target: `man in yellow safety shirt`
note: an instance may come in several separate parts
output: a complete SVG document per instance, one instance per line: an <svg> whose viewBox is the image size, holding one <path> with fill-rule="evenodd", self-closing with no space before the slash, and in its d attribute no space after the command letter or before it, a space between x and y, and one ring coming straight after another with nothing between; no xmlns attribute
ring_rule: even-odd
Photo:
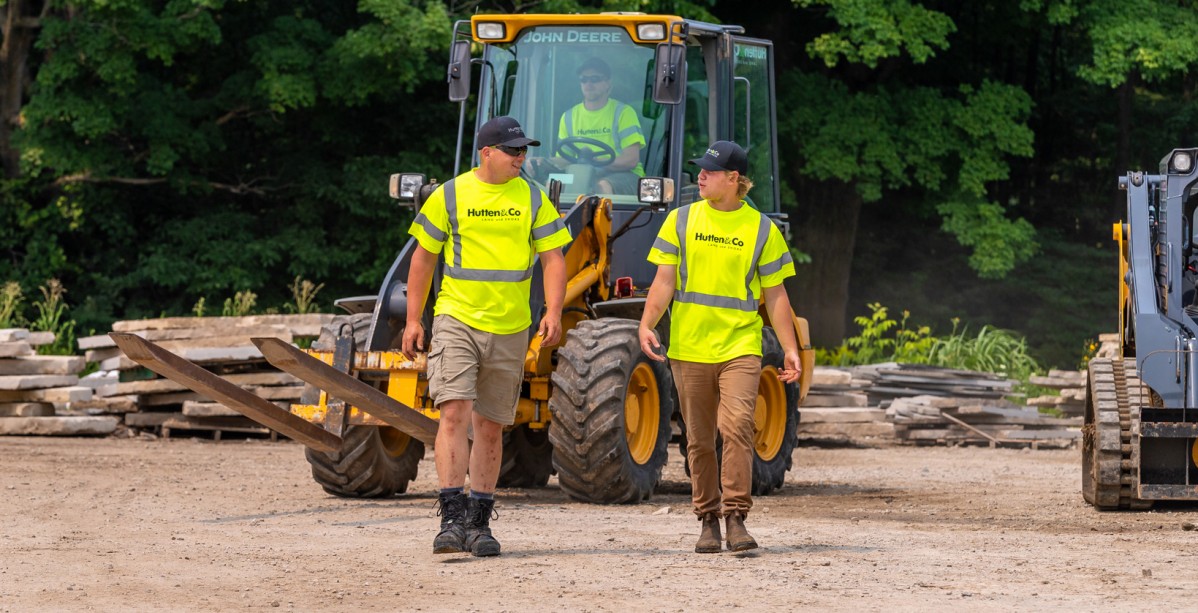
<svg viewBox="0 0 1198 613"><path fill-rule="evenodd" d="M639 178L644 176L644 168L640 161L640 151L646 142L636 112L631 106L610 98L612 85L611 68L601 58L593 57L583 62L578 71L583 101L564 113L559 122L558 138L581 137L596 140L610 148L614 154L610 164L602 165L610 156L600 154L595 165L600 178L596 184L596 192L606 194L635 194ZM599 151L597 147L583 143L569 149ZM554 163L564 167L564 161L557 157Z"/></svg>
<svg viewBox="0 0 1198 613"><path fill-rule="evenodd" d="M537 332L546 347L559 341L565 286L565 262L560 247L570 241L570 234L549 198L529 181L518 177L528 149L541 143L526 136L518 122L510 117L495 117L483 125L477 136L480 165L439 186L421 208L409 231L417 240L408 277L406 326L402 338L402 353L412 359L423 346L424 331L421 318L438 254L444 253L444 277L436 302L427 369L430 396L440 412L434 455L440 489L438 501L442 528L434 540L434 553L470 552L476 556L498 556L501 547L489 528L502 453L502 430L515 421L531 324L530 299L531 278L538 253L543 271L546 307ZM471 477L469 497L463 492L467 471ZM469 425L473 425L473 446L468 440Z"/></svg>
<svg viewBox="0 0 1198 613"><path fill-rule="evenodd" d="M792 257L780 230L766 217L742 200L750 188L746 152L732 141L716 141L702 157L690 161L701 168L697 183L703 200L669 212L647 259L658 266L638 331L642 350L652 359L663 361L654 328L671 302L669 358L688 435L687 455L692 477L694 512L703 523L695 552L716 553L722 550L719 516L725 517L728 550L739 552L758 547L743 523L752 505L751 490L755 407L761 370L762 321L757 312L762 295L785 356L779 378L785 382L798 381L801 367L789 300L781 282L795 273ZM723 436L722 469L716 459L716 432Z"/></svg>

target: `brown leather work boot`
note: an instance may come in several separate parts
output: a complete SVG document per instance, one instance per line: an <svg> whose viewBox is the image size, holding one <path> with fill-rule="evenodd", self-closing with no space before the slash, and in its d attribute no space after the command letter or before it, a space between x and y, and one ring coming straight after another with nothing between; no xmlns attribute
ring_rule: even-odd
<svg viewBox="0 0 1198 613"><path fill-rule="evenodd" d="M721 532L718 515L714 513L709 513L698 518L702 521L701 533L694 549L696 553L719 553L722 549Z"/></svg>
<svg viewBox="0 0 1198 613"><path fill-rule="evenodd" d="M729 550L735 552L745 551L757 548L758 544L748 532L744 524L745 513L732 513L726 516L727 542Z"/></svg>

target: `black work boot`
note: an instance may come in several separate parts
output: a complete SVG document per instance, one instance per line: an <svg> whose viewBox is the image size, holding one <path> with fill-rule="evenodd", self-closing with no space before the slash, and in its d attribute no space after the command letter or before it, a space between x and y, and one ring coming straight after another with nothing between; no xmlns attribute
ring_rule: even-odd
<svg viewBox="0 0 1198 613"><path fill-rule="evenodd" d="M465 552L467 495L459 491L458 493L449 495L443 493L439 494L438 501L439 508L437 514L441 516L441 529L434 540L434 554L453 553Z"/></svg>
<svg viewBox="0 0 1198 613"><path fill-rule="evenodd" d="M722 549L721 532L718 513L707 513L699 518L702 522L701 533L695 547L695 553L719 553Z"/></svg>
<svg viewBox="0 0 1198 613"><path fill-rule="evenodd" d="M745 551L757 548L758 545L754 538L750 535L745 527L744 523L745 513L732 512L726 516L727 542L729 551L738 552Z"/></svg>
<svg viewBox="0 0 1198 613"><path fill-rule="evenodd" d="M488 524L494 513L495 500L470 497L468 501L468 506L466 518L466 533L465 544L472 554L477 557L496 556L500 554L500 543L493 537Z"/></svg>

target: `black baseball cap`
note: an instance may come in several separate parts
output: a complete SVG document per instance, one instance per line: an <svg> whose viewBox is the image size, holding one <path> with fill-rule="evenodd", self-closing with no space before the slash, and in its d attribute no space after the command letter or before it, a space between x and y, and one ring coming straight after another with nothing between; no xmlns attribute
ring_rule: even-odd
<svg viewBox="0 0 1198 613"><path fill-rule="evenodd" d="M503 145L511 147L534 146L540 146L541 142L527 137L519 123L514 118L507 116L498 116L487 121L478 131L476 145L478 149L490 146Z"/></svg>
<svg viewBox="0 0 1198 613"><path fill-rule="evenodd" d="M709 171L736 171L743 175L747 174L748 168L747 155L743 148L733 142L721 140L711 144L706 151L703 157L693 159L689 162Z"/></svg>
<svg viewBox="0 0 1198 613"><path fill-rule="evenodd" d="M582 63L577 72L580 76L584 71L591 70L599 73L606 78L610 78L612 73L609 65L604 61L598 57L591 57Z"/></svg>

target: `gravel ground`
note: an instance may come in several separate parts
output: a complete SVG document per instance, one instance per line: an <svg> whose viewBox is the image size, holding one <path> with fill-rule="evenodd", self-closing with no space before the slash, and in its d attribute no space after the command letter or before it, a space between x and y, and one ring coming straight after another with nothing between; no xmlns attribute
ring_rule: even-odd
<svg viewBox="0 0 1198 613"><path fill-rule="evenodd" d="M689 509L689 486L674 448L660 492L645 504L600 507L572 502L555 485L536 490L501 490L495 530L505 549L502 557L487 559L429 553L438 520L434 513L435 477L430 453L408 495L386 500L346 500L328 496L312 482L300 445L291 443L17 438L0 438L0 511L7 519L0 544L0 611L289 609L293 610L682 611L719 608L920 611L928 609L1002 610L1190 609L1198 582L1196 507L1178 506L1137 513L1098 513L1084 504L1079 493L1079 452L967 448L799 448L785 487L776 495L759 498L747 524L763 547L750 554L694 554L699 525Z"/></svg>

